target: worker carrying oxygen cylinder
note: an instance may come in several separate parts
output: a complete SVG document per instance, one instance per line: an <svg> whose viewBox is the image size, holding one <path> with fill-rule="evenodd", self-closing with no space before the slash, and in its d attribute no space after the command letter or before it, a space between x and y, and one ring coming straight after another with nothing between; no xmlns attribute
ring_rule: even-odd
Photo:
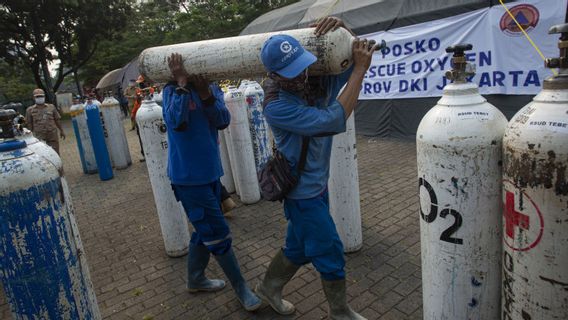
<svg viewBox="0 0 568 320"><path fill-rule="evenodd" d="M53 104L45 104L45 92L41 89L38 88L33 90L34 104L26 109L26 126L31 130L35 137L46 142L51 147L59 154L59 138L57 132L59 129L59 135L63 140L66 137L60 123L61 116Z"/></svg>
<svg viewBox="0 0 568 320"><path fill-rule="evenodd" d="M193 291L220 291L225 285L224 281L208 279L205 274L211 252L228 278L240 302L248 312L260 308L261 301L249 288L242 275L235 255L231 246L232 240L229 227L226 222L221 209L221 187L220 178L223 174L218 143L218 131L227 127L230 122L230 115L224 103L223 93L217 85L211 84L201 76L191 78L184 68L181 55L174 53L168 58L168 65L174 79L163 88L163 117L166 124L169 145L168 152L168 166L167 171L177 200L181 202L194 229L189 246L188 263L188 290Z"/></svg>
<svg viewBox="0 0 568 320"><path fill-rule="evenodd" d="M321 275L324 292L329 304L329 319L365 319L350 308L346 300L345 262L342 244L329 210L327 185L333 136L346 130L346 122L356 106L363 79L372 59L373 52L377 46L364 39L355 39L352 45L353 66L340 75L312 77L308 73L308 67L318 59L301 45L297 39L285 34L271 36L264 44L261 51L261 58L270 78L265 84L264 115L274 134L277 152L273 157L284 157L300 180L284 198L284 210L288 224L285 246L272 260L262 282L256 288L257 294L279 314L292 314L296 308L289 302L282 299L282 290L301 266L311 262ZM320 36L343 27L351 32L339 18L327 17L316 23L315 35ZM345 89L338 97L338 92L345 83ZM267 163L274 163L274 158Z"/></svg>

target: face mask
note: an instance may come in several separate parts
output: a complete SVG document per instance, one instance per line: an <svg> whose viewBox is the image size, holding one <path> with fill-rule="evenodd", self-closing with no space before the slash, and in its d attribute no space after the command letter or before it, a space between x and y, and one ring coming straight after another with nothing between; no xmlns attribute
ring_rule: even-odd
<svg viewBox="0 0 568 320"><path fill-rule="evenodd" d="M35 100L35 104L36 104L40 105L45 103L45 97L37 97L33 100Z"/></svg>
<svg viewBox="0 0 568 320"><path fill-rule="evenodd" d="M308 82L308 75L307 68L305 71L296 77L292 79L285 80L281 80L280 83L283 90L294 92L301 92L305 90L307 86Z"/></svg>

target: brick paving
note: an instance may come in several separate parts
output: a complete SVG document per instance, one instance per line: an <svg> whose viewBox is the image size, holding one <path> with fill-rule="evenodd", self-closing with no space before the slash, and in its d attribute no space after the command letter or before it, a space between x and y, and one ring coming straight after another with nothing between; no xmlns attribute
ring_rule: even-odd
<svg viewBox="0 0 568 320"><path fill-rule="evenodd" d="M134 164L128 168L114 171L115 177L111 181L101 182L97 175L86 175L82 172L70 121L64 122L68 138L61 143L62 157L91 274L101 312L105 319L210 319L326 319L327 305L318 275L311 265L302 268L284 290L284 297L296 305L298 311L292 316L279 316L266 305L252 314L243 310L230 287L219 292L191 294L186 291L186 257L170 258L165 254L146 165L140 162L140 151L135 131L126 131ZM347 255L348 299L354 309L360 312L369 319L422 319L420 248L415 144L411 141L358 136L357 140L364 244L359 252ZM251 286L259 282L273 255L283 243L286 222L280 204L263 201L253 205L239 205L229 222L234 238L234 248L244 275ZM0 286L0 315L2 319L11 319L9 307ZM226 278L212 258L207 272L210 277Z"/></svg>

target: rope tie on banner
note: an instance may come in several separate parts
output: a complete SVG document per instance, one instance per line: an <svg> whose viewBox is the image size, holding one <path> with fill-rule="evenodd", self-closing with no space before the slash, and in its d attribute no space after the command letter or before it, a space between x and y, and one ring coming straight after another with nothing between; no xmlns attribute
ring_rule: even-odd
<svg viewBox="0 0 568 320"><path fill-rule="evenodd" d="M507 7L503 2L503 0L499 0L499 1L508 14L513 20L529 42L537 52L539 54L543 61L546 61L546 58L539 48L534 42L522 26L513 15ZM559 75L558 74L556 70L552 69L551 69L555 76Z"/></svg>

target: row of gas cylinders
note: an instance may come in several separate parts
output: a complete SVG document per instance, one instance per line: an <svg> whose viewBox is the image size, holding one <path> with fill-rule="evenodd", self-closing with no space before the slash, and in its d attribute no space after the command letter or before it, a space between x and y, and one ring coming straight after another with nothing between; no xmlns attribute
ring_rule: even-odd
<svg viewBox="0 0 568 320"><path fill-rule="evenodd" d="M77 144L79 156L84 174L88 174L99 173L101 180L110 180L113 176L112 168L119 169L124 169L131 165L132 162L125 132L123 122L123 115L118 100L111 96L107 96L101 103L96 100L89 99L83 104L75 104L71 106L70 113Z"/></svg>
<svg viewBox="0 0 568 320"><path fill-rule="evenodd" d="M423 307L424 319L568 319L568 66L561 67L559 75L545 80L544 90L508 122L503 114L480 95L476 85L465 81L465 60L462 47L452 60L454 70L446 76L454 78L454 83L446 86L442 98L423 118L417 132L417 154L420 207Z"/></svg>
<svg viewBox="0 0 568 320"><path fill-rule="evenodd" d="M264 99L264 91L257 82L244 80L239 87L231 86L225 88L224 101L231 115L231 121L229 127L219 132L219 146L224 174L220 180L229 193L236 192L244 204L253 204L261 199L258 182L257 173L272 155L273 140L271 132L262 113L262 103ZM162 232L166 253L170 256L174 257L186 254L190 235L185 222L185 212L180 204L176 200L171 188L167 172L168 143L165 124L163 120L162 108L150 99L143 101L135 119L139 127L151 184ZM358 251L362 245L362 238L358 176L354 121L352 116L348 122L346 133L336 136L334 140L329 187L330 197L330 210L338 225L338 231L343 242L346 252Z"/></svg>

